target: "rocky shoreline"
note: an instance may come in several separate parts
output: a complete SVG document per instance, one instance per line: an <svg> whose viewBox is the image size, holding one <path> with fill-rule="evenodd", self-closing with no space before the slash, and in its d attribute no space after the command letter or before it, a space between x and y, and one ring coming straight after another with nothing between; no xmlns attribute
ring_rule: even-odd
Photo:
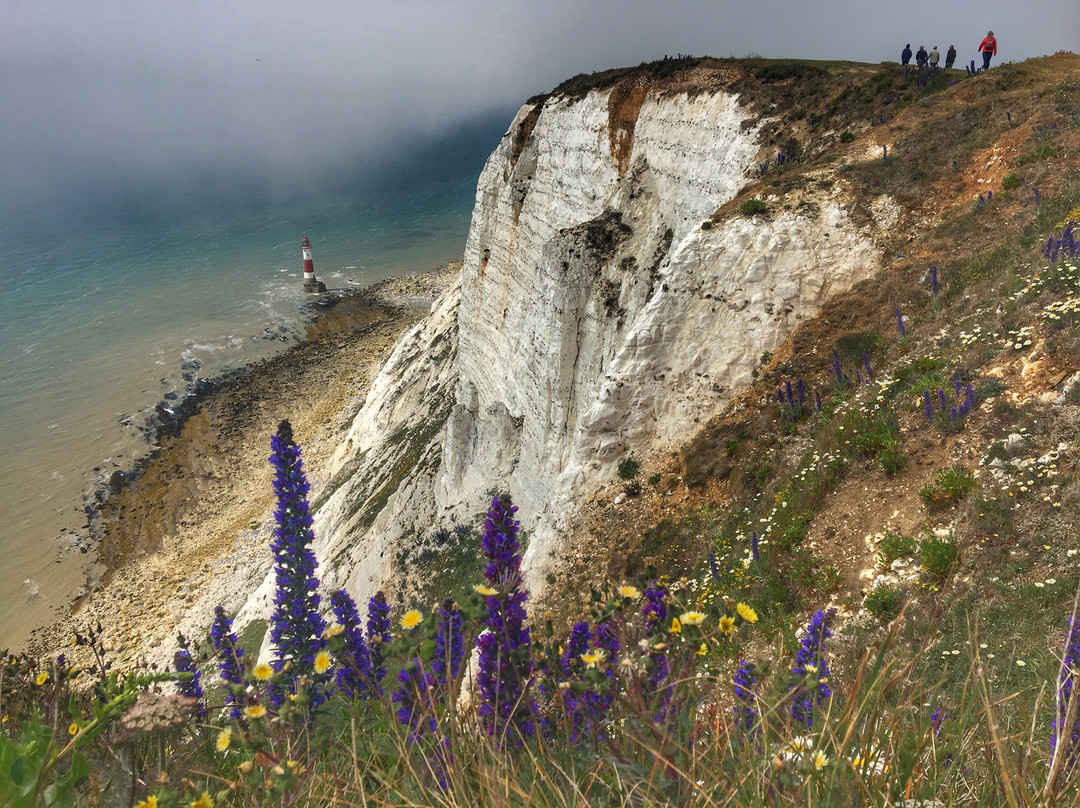
<svg viewBox="0 0 1080 808"><path fill-rule="evenodd" d="M273 498L268 457L270 437L281 420L288 417L301 447L314 498L328 479L327 462L399 335L429 313L432 301L457 277L461 264L455 261L429 273L385 280L365 289L322 297L314 303L305 339L279 355L212 380L201 381L177 405L158 405L145 427L154 449L131 469L109 475L86 500L98 557L84 596L54 622L33 632L28 651L46 655L68 645L75 631L100 623L118 669L149 663L168 664L177 631L198 639L205 635L216 604L235 611L272 566L267 542L273 528Z"/></svg>

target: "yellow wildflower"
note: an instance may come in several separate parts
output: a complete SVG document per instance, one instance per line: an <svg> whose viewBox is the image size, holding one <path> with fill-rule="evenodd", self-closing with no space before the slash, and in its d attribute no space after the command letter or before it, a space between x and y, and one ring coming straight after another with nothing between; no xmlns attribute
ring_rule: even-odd
<svg viewBox="0 0 1080 808"><path fill-rule="evenodd" d="M261 705L253 705L255 706L250 706L245 709L245 713L248 718L255 719L262 718L266 713L266 708Z"/></svg>
<svg viewBox="0 0 1080 808"><path fill-rule="evenodd" d="M703 656L707 654L707 647L706 643L702 642L699 647L698 651L695 653L699 656Z"/></svg>
<svg viewBox="0 0 1080 808"><path fill-rule="evenodd" d="M720 618L719 623L719 630L726 636L731 636L735 630L735 621L733 617L727 616L725 615Z"/></svg>
<svg viewBox="0 0 1080 808"><path fill-rule="evenodd" d="M224 752L230 746L232 733L230 729L224 729L218 735L216 743L216 750L219 752Z"/></svg>
<svg viewBox="0 0 1080 808"><path fill-rule="evenodd" d="M629 585L624 585L619 587L619 593L621 597L629 599L637 599L640 595L640 591L636 587Z"/></svg>
<svg viewBox="0 0 1080 808"><path fill-rule="evenodd" d="M208 792L204 791L202 795L191 803L191 808L213 808L214 803ZM154 808L156 808L155 804Z"/></svg>
<svg viewBox="0 0 1080 808"><path fill-rule="evenodd" d="M605 656L604 651L600 649L584 653L580 655L581 660L590 668L595 668L599 662L603 660Z"/></svg>
<svg viewBox="0 0 1080 808"><path fill-rule="evenodd" d="M700 626L705 619L705 615L696 611L687 611L682 614L680 618L681 622L685 625L692 626Z"/></svg>
<svg viewBox="0 0 1080 808"><path fill-rule="evenodd" d="M331 664L331 656L325 651L321 651L316 654L313 663L313 668L316 674L320 674L325 673L329 668Z"/></svg>
<svg viewBox="0 0 1080 808"><path fill-rule="evenodd" d="M743 602L739 602L736 607L736 610L739 616L745 621L749 623L754 623L758 621L758 616L755 610L751 607Z"/></svg>
<svg viewBox="0 0 1080 808"><path fill-rule="evenodd" d="M681 633L681 623L679 618L673 618L671 626L669 631L673 634L677 634Z"/></svg>
<svg viewBox="0 0 1080 808"><path fill-rule="evenodd" d="M497 590L482 584L477 584L472 587L477 593L485 597L490 597L497 594Z"/></svg>
<svg viewBox="0 0 1080 808"><path fill-rule="evenodd" d="M43 685L48 679L48 673L43 671L37 675L36 680L36 684L39 686Z"/></svg>
<svg viewBox="0 0 1080 808"><path fill-rule="evenodd" d="M134 808L157 808L157 800L156 795L149 795L145 801L141 801L135 804Z"/></svg>
<svg viewBox="0 0 1080 808"><path fill-rule="evenodd" d="M401 623L404 629L409 630L413 629L421 623L423 618L422 614L417 610L410 610L403 615Z"/></svg>
<svg viewBox="0 0 1080 808"><path fill-rule="evenodd" d="M813 755L813 764L816 770L820 770L827 764L828 760L827 756L820 750Z"/></svg>
<svg viewBox="0 0 1080 808"><path fill-rule="evenodd" d="M335 623L330 625L325 632L325 636L329 637L333 637L338 636L344 632L344 626Z"/></svg>
<svg viewBox="0 0 1080 808"><path fill-rule="evenodd" d="M69 726L68 730L69 734L73 736L77 734L79 730L79 726L76 722L72 722Z"/></svg>
<svg viewBox="0 0 1080 808"><path fill-rule="evenodd" d="M272 675L273 671L270 665L266 663L260 663L254 667L253 674L256 679L262 681L269 679Z"/></svg>

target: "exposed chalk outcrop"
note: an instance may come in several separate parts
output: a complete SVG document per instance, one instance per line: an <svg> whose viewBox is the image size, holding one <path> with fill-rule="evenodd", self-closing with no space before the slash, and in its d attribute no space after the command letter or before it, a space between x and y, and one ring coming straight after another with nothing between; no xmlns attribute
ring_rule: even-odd
<svg viewBox="0 0 1080 808"><path fill-rule="evenodd" d="M361 599L388 580L399 545L457 517L481 512L491 489L510 489L531 538L525 564L528 585L537 592L579 498L612 477L616 464L632 450L640 454L690 438L696 423L722 411L748 382L762 352L773 349L828 298L879 270L881 232L894 224L896 205L881 197L857 226L848 215L849 201L840 182L810 200L770 199L768 218L721 213L702 224L755 179L760 128L731 93L638 93L636 118L613 129L612 90L573 99L554 97L522 108L480 175L460 285L440 299L429 318L402 338L335 456L334 478L315 513L318 550L327 585L345 585ZM251 617L267 609L267 583L245 609Z"/></svg>

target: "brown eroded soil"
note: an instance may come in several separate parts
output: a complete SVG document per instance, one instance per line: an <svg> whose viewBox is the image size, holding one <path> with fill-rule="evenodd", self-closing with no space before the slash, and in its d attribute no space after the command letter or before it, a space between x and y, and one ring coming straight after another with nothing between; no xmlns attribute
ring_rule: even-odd
<svg viewBox="0 0 1080 808"><path fill-rule="evenodd" d="M400 333L428 313L431 303L460 270L459 262L428 274L385 281L331 307L311 322L305 342L222 383L202 401L197 412L185 421L178 437L164 437L136 481L109 497L99 512L101 581L60 620L35 632L30 650L55 650L67 644L74 633L101 622L105 638L121 668L134 664L173 633L197 595L241 554L269 568L268 530L273 504L268 442L282 419L290 419L315 496L327 479L327 461L337 445L339 433L348 426Z"/></svg>

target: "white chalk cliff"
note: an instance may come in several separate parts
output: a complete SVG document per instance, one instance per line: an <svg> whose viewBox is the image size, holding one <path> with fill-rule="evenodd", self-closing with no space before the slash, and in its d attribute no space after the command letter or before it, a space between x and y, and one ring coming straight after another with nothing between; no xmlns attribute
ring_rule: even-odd
<svg viewBox="0 0 1080 808"><path fill-rule="evenodd" d="M757 121L731 92L658 93L640 85L592 91L580 99L554 96L523 106L480 175L460 284L439 299L428 319L403 336L336 454L333 479L317 503L315 532L326 586L345 585L360 600L390 580L399 548L445 523L482 513L493 490L509 490L532 537L525 560L527 583L536 592L574 514L575 502L615 476L615 466L633 450L639 456L680 443L747 385L763 351L774 349L827 299L880 270L881 237L896 206L883 197L859 218L847 216L853 204L840 181L811 198L768 198L768 216L749 218L723 206L756 181L761 135L771 121ZM268 581L249 603L248 616L267 611Z"/></svg>

